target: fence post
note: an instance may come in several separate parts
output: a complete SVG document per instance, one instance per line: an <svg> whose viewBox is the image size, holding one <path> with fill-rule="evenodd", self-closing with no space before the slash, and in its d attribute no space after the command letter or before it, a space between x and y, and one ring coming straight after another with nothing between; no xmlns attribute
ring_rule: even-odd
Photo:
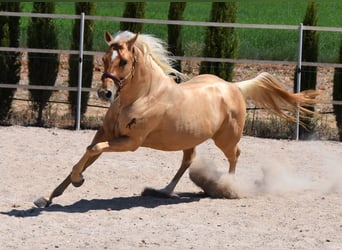
<svg viewBox="0 0 342 250"><path fill-rule="evenodd" d="M298 56L297 73L296 71L297 77L297 85L296 92L299 93L301 89L301 77L302 59L302 53L303 35L303 25L304 24L300 23L299 28L299 33L298 52ZM296 141L300 140L299 139L299 129L300 119L299 108L299 104L297 104L298 108L297 107L296 120Z"/></svg>
<svg viewBox="0 0 342 250"><path fill-rule="evenodd" d="M84 12L81 13L80 22L80 30L79 57L78 79L77 94L77 106L76 125L76 130L80 130L81 110L81 104L82 86L82 82L83 62L83 52L84 32L84 24L85 16Z"/></svg>

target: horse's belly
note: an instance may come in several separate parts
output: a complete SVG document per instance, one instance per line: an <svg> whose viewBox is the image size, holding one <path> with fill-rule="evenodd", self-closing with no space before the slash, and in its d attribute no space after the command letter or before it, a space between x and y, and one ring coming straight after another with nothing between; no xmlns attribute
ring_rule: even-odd
<svg viewBox="0 0 342 250"><path fill-rule="evenodd" d="M162 135L160 136L151 136L147 138L144 142L142 146L160 150L169 151L175 151L187 149L192 148L210 138L203 138L205 137L200 138L196 138L189 136L181 136L177 135L171 136Z"/></svg>
<svg viewBox="0 0 342 250"><path fill-rule="evenodd" d="M179 124L175 123L170 128L158 130L153 132L148 136L144 142L143 146L161 150L174 151L186 149L194 147L199 144L210 138L214 135L216 129L211 129L210 126L199 126L198 124L194 125L185 123Z"/></svg>

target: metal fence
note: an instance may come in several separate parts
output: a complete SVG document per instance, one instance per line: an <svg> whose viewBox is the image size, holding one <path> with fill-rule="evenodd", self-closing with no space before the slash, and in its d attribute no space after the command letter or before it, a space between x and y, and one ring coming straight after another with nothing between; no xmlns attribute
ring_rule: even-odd
<svg viewBox="0 0 342 250"><path fill-rule="evenodd" d="M293 25L279 25L257 24L224 23L208 22L202 22L170 20L142 19L116 17L94 16L87 16L83 13L79 15L42 14L38 13L10 12L0 12L0 16L36 17L41 18L68 19L80 19L80 50L40 49L26 48L0 47L0 51L19 52L50 53L79 54L79 72L78 87L47 86L39 85L31 85L15 84L1 83L0 88L13 88L36 89L59 91L59 90L76 91L78 92L78 102L76 122L76 129L80 129L80 119L81 93L96 91L96 89L82 87L82 69L83 55L92 55L97 56L103 54L103 51L84 51L83 48L84 21L89 20L119 22L130 22L150 24L177 25L192 26L246 28L251 29L294 30L298 30L298 44L297 61L258 60L250 59L216 58L189 56L173 56L175 60L194 61L225 62L243 64L260 64L291 65L297 66L298 70L297 75L298 82L297 85L300 90L300 75L302 66L310 66L327 67L342 68L342 64L330 63L306 62L302 62L302 39L304 30L311 30L342 33L342 28L336 27L303 26L303 24ZM331 104L338 105L342 105L341 101L332 100ZM297 119L297 130L296 137L298 140L299 117Z"/></svg>

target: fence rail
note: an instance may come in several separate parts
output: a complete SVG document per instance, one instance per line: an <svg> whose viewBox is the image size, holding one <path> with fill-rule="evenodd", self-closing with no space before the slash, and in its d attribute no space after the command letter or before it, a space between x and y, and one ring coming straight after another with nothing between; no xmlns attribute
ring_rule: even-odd
<svg viewBox="0 0 342 250"><path fill-rule="evenodd" d="M296 65L299 63L296 61L274 60L267 60L245 59L219 58L211 57L182 56L171 56L174 60L189 61L197 61L218 62L229 63L246 64L250 63L251 64L265 64L286 65ZM79 50L73 50L51 49L40 49L16 47L0 47L0 51L13 52L41 53L50 54L79 54ZM336 63L309 62L302 62L303 67L304 66L330 67L338 68L342 68L342 64ZM86 55L101 56L105 53L102 51L84 51L83 54Z"/></svg>
<svg viewBox="0 0 342 250"><path fill-rule="evenodd" d="M207 22L196 21L174 20L150 19L140 18L142 19L132 18L117 17L103 16L85 16L85 20L107 21L116 22L123 22L142 23L149 24L178 25L191 26L214 27L224 27L239 28L262 29L290 30L297 30L299 25L285 25L263 24L253 24L231 23ZM50 14L36 13L14 12L10 12L0 11L0 15L6 16L29 17L53 18L56 19L79 19L81 15L59 14ZM342 32L342 28L340 27L309 26L303 25L304 30L330 31L331 32Z"/></svg>
<svg viewBox="0 0 342 250"><path fill-rule="evenodd" d="M311 30L342 33L342 28L338 27L329 27L307 26L301 24L297 25L281 25L259 24L224 23L208 22L201 22L177 20L144 19L116 17L102 16L85 16L83 12L81 15L53 14L32 13L18 12L9 12L1 11L0 16L34 17L39 18L72 19L88 20L119 22L132 22L136 23L172 25L215 27L241 28L246 29L264 29L287 30L299 30L301 33L304 30ZM342 68L342 64L336 63L308 62L267 60L244 59L222 58L202 57L184 56L173 56L175 60L192 61L227 62L229 63L248 64L270 64L283 65L329 67ZM90 55L96 56L103 55L103 51L87 51L51 49L18 48L8 47L0 47L0 51L15 52L29 52L40 53L67 54ZM73 87L50 86L38 85L29 85L1 83L0 88L17 88L50 90L59 91L57 90L78 91L80 96L82 91L86 92L97 91L93 88ZM337 105L342 105L342 101L333 101L329 103ZM299 54L297 58L301 58ZM83 60L83 56L79 58ZM299 45L302 43L299 40Z"/></svg>

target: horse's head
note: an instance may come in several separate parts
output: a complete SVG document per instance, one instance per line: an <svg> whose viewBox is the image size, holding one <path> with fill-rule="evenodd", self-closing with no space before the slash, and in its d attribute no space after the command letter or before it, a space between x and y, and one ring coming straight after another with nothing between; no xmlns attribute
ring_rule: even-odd
<svg viewBox="0 0 342 250"><path fill-rule="evenodd" d="M114 38L107 32L105 32L105 39L109 47L102 59L104 64L104 72L102 76L102 86L99 88L98 93L99 97L107 101L113 101L118 95L121 90L125 85L128 80L133 77L134 73L136 60L136 56L134 52L134 44L139 34L126 33L122 36L119 35Z"/></svg>

